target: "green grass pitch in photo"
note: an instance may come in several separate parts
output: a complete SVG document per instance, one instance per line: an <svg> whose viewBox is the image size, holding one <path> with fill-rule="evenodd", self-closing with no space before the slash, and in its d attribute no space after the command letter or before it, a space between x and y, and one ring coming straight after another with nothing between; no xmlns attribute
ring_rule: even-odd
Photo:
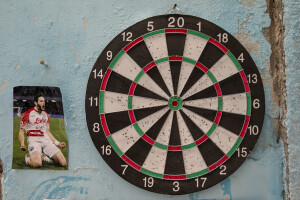
<svg viewBox="0 0 300 200"><path fill-rule="evenodd" d="M14 117L13 120L13 157L12 168L15 169L35 169L25 164L25 155L29 153L28 148L27 139L25 135L25 139L26 151L21 151L20 148L19 136L20 124L21 117ZM66 143L66 147L62 149L61 150L67 161L68 159L68 142L65 130L64 123L64 119L58 118L51 118L51 115L50 117L50 131L57 140ZM46 170L67 170L69 166L63 167L57 166L53 164L48 164L43 162L42 166L39 168L35 168L37 169Z"/></svg>

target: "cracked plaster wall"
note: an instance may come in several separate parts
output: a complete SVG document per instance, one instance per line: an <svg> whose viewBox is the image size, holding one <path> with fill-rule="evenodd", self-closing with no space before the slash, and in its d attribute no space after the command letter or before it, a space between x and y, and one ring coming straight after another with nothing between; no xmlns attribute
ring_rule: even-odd
<svg viewBox="0 0 300 200"><path fill-rule="evenodd" d="M286 101L287 107L286 121L288 150L289 156L288 160L289 166L288 165L289 175L289 182L287 186L289 189L289 197L292 199L300 199L300 146L299 148L300 138L299 134L300 126L300 119L299 121L300 111L299 107L300 103L300 82L299 78L300 72L300 19L299 14L300 6L300 2L296 0L286 1L288 0L283 0L284 6L284 25L285 29L284 40L285 53L286 61L285 59L286 67L286 75L287 97Z"/></svg>
<svg viewBox="0 0 300 200"><path fill-rule="evenodd" d="M5 176L2 180L3 199L37 199L50 198L57 199L61 198L72 199L140 199L141 195L145 199L281 199L286 197L285 192L288 187L292 197L296 197L299 191L299 186L297 182L299 162L297 157L298 147L292 140L297 140L297 113L299 117L297 105L299 94L292 91L299 91L299 85L293 83L298 80L297 75L299 60L287 55L287 94L292 96L286 100L288 109L287 118L287 132L290 137L290 167L290 173L294 174L290 182L290 186L285 187L284 173L286 164L284 156L284 145L282 141L277 142L277 123L280 110L273 88L273 78L270 74L271 63L270 58L272 52L268 33L264 32L271 24L266 0L230 0L225 2L221 0L211 1L205 0L201 2L194 0L177 1L178 7L186 14L193 15L204 18L215 23L231 33L244 45L251 54L258 67L263 79L266 99L266 108L265 121L261 136L254 150L244 164L232 176L210 189L189 195L177 196L160 195L141 190L119 178L102 160L92 143L85 122L84 103L86 84L91 69L97 57L110 40L127 27L145 18L155 15L164 14L176 2L153 0L151 2L135 1L95 1L91 0L79 1L40 1L26 0L22 1L0 1L0 65L2 73L0 73L0 137L0 157L4 164ZM44 85L61 87L66 121L66 130L69 141L69 171L63 171L11 170L12 144L12 88L21 85ZM295 25L294 15L300 17L293 5L300 5L296 0L285 2L286 30L285 44L288 52L296 57L299 53L299 46L292 41L299 38L299 21ZM50 66L46 68L39 64L40 60L44 60ZM296 46L296 50L290 46Z"/></svg>

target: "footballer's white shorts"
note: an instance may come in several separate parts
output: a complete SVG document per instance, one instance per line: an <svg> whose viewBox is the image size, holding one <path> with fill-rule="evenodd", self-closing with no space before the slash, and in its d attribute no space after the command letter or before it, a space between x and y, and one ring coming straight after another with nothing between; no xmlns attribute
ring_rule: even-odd
<svg viewBox="0 0 300 200"><path fill-rule="evenodd" d="M47 140L34 140L29 142L28 146L28 150L30 154L30 155L34 152L40 152L38 153L42 154L42 152L51 158L58 152L61 150L54 144L53 143L50 139Z"/></svg>

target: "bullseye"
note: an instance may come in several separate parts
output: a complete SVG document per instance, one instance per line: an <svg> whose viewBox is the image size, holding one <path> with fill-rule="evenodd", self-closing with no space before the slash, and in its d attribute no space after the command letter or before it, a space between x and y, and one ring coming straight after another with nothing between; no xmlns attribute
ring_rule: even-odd
<svg viewBox="0 0 300 200"><path fill-rule="evenodd" d="M169 100L169 104L168 102L169 107L173 110L179 110L182 106L182 99L181 101L180 97L176 96L171 97Z"/></svg>
<svg viewBox="0 0 300 200"><path fill-rule="evenodd" d="M173 102L172 100L172 105L173 107L177 107L178 105L178 103L175 99Z"/></svg>

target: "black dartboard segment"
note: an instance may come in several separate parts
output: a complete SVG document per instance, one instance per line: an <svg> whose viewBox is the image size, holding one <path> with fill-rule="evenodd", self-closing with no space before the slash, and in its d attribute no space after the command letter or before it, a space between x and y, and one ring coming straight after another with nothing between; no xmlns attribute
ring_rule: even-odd
<svg viewBox="0 0 300 200"><path fill-rule="evenodd" d="M236 39L223 29L212 23L197 17L185 15L162 15L146 19L128 28L115 37L101 53L92 70L88 81L85 104L87 124L93 142L100 154L109 166L120 176L132 184L149 191L165 194L185 194L200 191L215 185L229 176L243 163L253 148L261 132L265 113L264 92L261 77L255 64L246 50Z"/></svg>

